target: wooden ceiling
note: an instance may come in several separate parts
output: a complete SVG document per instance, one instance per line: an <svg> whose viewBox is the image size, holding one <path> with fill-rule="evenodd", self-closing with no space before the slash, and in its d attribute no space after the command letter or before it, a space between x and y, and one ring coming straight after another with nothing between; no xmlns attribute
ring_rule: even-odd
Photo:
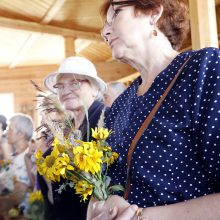
<svg viewBox="0 0 220 220"><path fill-rule="evenodd" d="M66 57L74 53L78 56L82 56L87 58L94 62L102 78L107 81L116 80L125 77L135 72L134 69L124 64L122 64L112 59L110 49L103 41L100 35L100 30L102 26L102 21L99 14L99 8L103 0L9 0L0 0L0 81L5 80L9 80L14 77L20 80L32 76L40 82L48 73L56 69L58 64ZM220 30L220 0L216 0L216 10L217 14L218 30ZM185 41L181 50L187 49L191 47L191 41L190 37Z"/></svg>

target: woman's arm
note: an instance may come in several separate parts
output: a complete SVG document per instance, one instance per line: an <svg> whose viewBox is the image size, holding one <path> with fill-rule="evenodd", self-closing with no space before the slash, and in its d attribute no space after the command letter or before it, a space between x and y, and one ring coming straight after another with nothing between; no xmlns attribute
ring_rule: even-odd
<svg viewBox="0 0 220 220"><path fill-rule="evenodd" d="M209 195L170 205L153 207L143 209L141 219L144 220L184 220L188 219L193 220L215 220L220 219L220 193L218 193ZM100 210L100 204L96 202L90 210L91 213L89 213L90 217L86 220L125 220L123 219L130 220L137 220L136 211L138 206L130 205L126 205L128 204L123 198L116 196L112 196L103 204ZM111 209L115 211L114 215L108 214Z"/></svg>
<svg viewBox="0 0 220 220"><path fill-rule="evenodd" d="M166 206L162 206L149 208L144 209L142 213L143 217L154 220L184 220L188 219L193 220L215 220L220 219L220 193L215 193L217 194L213 194L182 202Z"/></svg>
<svg viewBox="0 0 220 220"><path fill-rule="evenodd" d="M36 179L36 177L32 171L34 165L32 161L31 160L31 155L30 153L26 153L24 157L26 167L28 176L30 180L30 187L33 189L35 185Z"/></svg>

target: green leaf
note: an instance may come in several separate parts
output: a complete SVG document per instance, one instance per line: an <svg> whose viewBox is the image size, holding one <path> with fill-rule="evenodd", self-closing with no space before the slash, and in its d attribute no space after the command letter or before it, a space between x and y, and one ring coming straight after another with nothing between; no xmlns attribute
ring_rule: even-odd
<svg viewBox="0 0 220 220"><path fill-rule="evenodd" d="M112 179L108 176L105 176L104 179L105 186L107 189L110 184L111 180Z"/></svg>
<svg viewBox="0 0 220 220"><path fill-rule="evenodd" d="M110 186L108 189L109 192L115 192L120 191L124 191L124 187L121 185L112 185L114 186Z"/></svg>
<svg viewBox="0 0 220 220"><path fill-rule="evenodd" d="M98 188L100 188L102 184L102 182L103 181L99 180L95 182L95 186Z"/></svg>

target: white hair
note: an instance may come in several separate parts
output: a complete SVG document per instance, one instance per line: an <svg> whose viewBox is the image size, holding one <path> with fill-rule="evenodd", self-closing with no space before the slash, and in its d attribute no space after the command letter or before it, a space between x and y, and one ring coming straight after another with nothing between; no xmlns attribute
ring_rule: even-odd
<svg viewBox="0 0 220 220"><path fill-rule="evenodd" d="M101 91L100 90L98 86L97 85L96 81L88 77L85 78L88 79L90 83L92 89L96 92L97 92L96 97L95 95L95 100L100 101L104 100L103 99L104 91L103 92Z"/></svg>
<svg viewBox="0 0 220 220"><path fill-rule="evenodd" d="M23 134L24 134L25 137L27 141L30 141L33 135L33 131L34 131L32 118L28 115L22 113L19 113L15 114L15 115L11 117L9 121L14 123L15 127L15 129Z"/></svg>
<svg viewBox="0 0 220 220"><path fill-rule="evenodd" d="M117 91L117 94L120 94L126 90L126 85L125 87L124 83L115 81L116 82L110 82L106 85L109 87L113 89L115 90L113 91Z"/></svg>

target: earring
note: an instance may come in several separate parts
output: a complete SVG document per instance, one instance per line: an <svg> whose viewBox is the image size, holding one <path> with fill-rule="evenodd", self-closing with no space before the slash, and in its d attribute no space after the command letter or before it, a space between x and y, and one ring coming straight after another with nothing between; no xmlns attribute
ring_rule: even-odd
<svg viewBox="0 0 220 220"><path fill-rule="evenodd" d="M155 27L155 26L154 24L154 29L152 31L152 36L155 37L157 36L157 31Z"/></svg>
<svg viewBox="0 0 220 220"><path fill-rule="evenodd" d="M157 31L154 29L152 32L152 36L155 36L156 38L157 34Z"/></svg>
<svg viewBox="0 0 220 220"><path fill-rule="evenodd" d="M158 34L156 29L156 25L154 23L154 29L152 31L152 36L156 37Z"/></svg>

